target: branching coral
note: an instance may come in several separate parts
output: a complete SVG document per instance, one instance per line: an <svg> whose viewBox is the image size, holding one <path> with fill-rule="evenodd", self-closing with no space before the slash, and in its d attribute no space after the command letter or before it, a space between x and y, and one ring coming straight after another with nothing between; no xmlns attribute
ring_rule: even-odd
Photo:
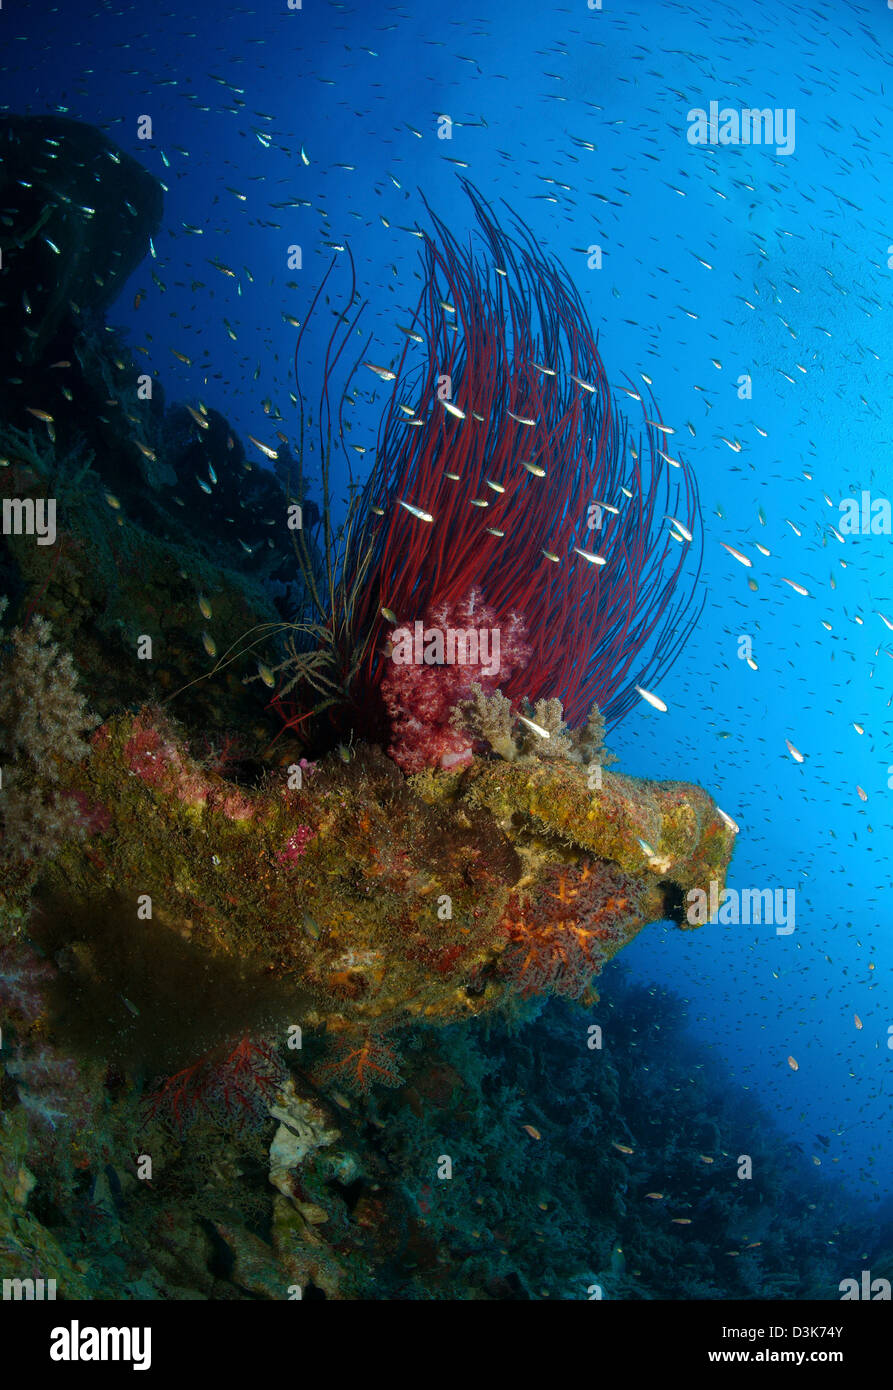
<svg viewBox="0 0 893 1390"><path fill-rule="evenodd" d="M561 702L556 699L539 699L534 706L524 699L518 712L500 690L487 694L479 683L474 683L469 698L457 702L450 712L450 725L465 732L478 746L482 745L509 762L520 758L561 759L578 763L607 765L617 760L604 749L604 718L594 704L586 722L579 730L569 730L564 721Z"/></svg>
<svg viewBox="0 0 893 1390"><path fill-rule="evenodd" d="M49 624L36 616L27 629L14 629L0 671L0 752L3 764L3 786L0 813L3 825L2 858L31 860L56 850L62 843L85 833L85 819L82 805L62 788L68 770L91 752L84 738L96 722L89 713L84 698L77 688L77 676L71 656L54 642ZM0 600L0 617L6 606L6 600Z"/></svg>
<svg viewBox="0 0 893 1390"><path fill-rule="evenodd" d="M538 699L533 707L525 698L521 707L521 729L519 743L522 753L543 758L572 758L574 751L574 742L563 717L562 705L560 699Z"/></svg>
<svg viewBox="0 0 893 1390"><path fill-rule="evenodd" d="M518 751L513 735L516 718L511 702L498 690L490 694L485 693L480 683L472 684L469 698L459 701L450 711L450 721L453 726L464 731L480 743L484 744L508 761L514 760Z"/></svg>
<svg viewBox="0 0 893 1390"><path fill-rule="evenodd" d="M502 924L509 943L500 959L500 971L522 995L554 994L577 1000L587 995L592 980L628 937L631 922L645 913L645 895L641 883L598 861L584 860L578 867L556 868L548 872L532 893L516 895Z"/></svg>
<svg viewBox="0 0 893 1390"><path fill-rule="evenodd" d="M356 1095L367 1096L374 1085L397 1088L402 1082L398 1058L393 1047L386 1043L378 1032L370 1031L358 1040L341 1038L336 1041L334 1058L317 1068L317 1080L322 1084L340 1084Z"/></svg>
<svg viewBox="0 0 893 1390"><path fill-rule="evenodd" d="M149 1099L148 1113L152 1118L161 1117L170 1122L175 1129L183 1130L203 1116L223 1124L247 1122L263 1115L267 1106L285 1079L284 1069L273 1048L262 1040L244 1037L231 1049L224 1049L224 1055L207 1056L165 1080Z"/></svg>

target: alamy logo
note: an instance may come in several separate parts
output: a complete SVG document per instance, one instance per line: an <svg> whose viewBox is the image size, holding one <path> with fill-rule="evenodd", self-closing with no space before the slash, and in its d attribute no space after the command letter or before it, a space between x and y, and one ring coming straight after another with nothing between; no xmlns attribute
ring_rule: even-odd
<svg viewBox="0 0 893 1390"><path fill-rule="evenodd" d="M859 499L850 497L844 498L839 502L840 520L840 532L846 535L862 534L891 535L891 504L889 500L881 497L873 498L870 492L863 490Z"/></svg>
<svg viewBox="0 0 893 1390"><path fill-rule="evenodd" d="M480 665L488 677L497 677L500 669L500 630L484 628L457 629L451 628L425 628L421 621L416 621L413 629L406 627L397 628L391 635L391 658L395 664L413 665Z"/></svg>
<svg viewBox="0 0 893 1390"><path fill-rule="evenodd" d="M7 1301L39 1301L56 1299L56 1280L39 1278L35 1280L31 1278L4 1278L2 1282L2 1300Z"/></svg>
<svg viewBox="0 0 893 1390"><path fill-rule="evenodd" d="M56 537L56 499L6 498L2 501L2 535L19 535L23 534L35 536L38 545L53 545Z"/></svg>
<svg viewBox="0 0 893 1390"><path fill-rule="evenodd" d="M777 154L787 156L795 151L795 112L794 108L782 109L720 108L718 101L710 101L709 110L694 108L687 113L688 126L687 139L691 145L774 145Z"/></svg>
<svg viewBox="0 0 893 1390"><path fill-rule="evenodd" d="M691 926L700 926L707 923L727 925L775 924L777 935L789 935L795 930L795 889L724 889L720 892L718 880L710 880L709 893L699 888L689 890L686 896L687 904L686 919Z"/></svg>
<svg viewBox="0 0 893 1390"><path fill-rule="evenodd" d="M862 1269L861 1274L861 1283L854 1278L846 1278L840 1282L839 1289L841 1296L841 1301L862 1300L871 1301L891 1301L891 1282L885 1278L879 1277L872 1280L870 1271Z"/></svg>
<svg viewBox="0 0 893 1390"><path fill-rule="evenodd" d="M131 1361L135 1371L150 1369L151 1363L151 1328L105 1327L81 1326L77 1320L72 1320L69 1326L59 1326L51 1329L50 1358L54 1361L74 1362L81 1361Z"/></svg>

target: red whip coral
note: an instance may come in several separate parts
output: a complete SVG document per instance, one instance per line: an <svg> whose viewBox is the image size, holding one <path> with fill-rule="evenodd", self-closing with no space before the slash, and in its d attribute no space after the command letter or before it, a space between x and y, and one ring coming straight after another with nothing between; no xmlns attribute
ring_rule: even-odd
<svg viewBox="0 0 893 1390"><path fill-rule="evenodd" d="M530 653L523 620L514 613L500 626L493 610L482 604L474 591L461 603L440 605L410 629L396 629L391 635L391 659L382 684L382 695L390 719L392 742L388 752L406 773L418 772L424 768L460 766L470 762L473 751L470 734L450 725L450 712L457 703L470 695L472 686L477 683L487 695L525 665Z"/></svg>
<svg viewBox="0 0 893 1390"><path fill-rule="evenodd" d="M358 723L371 728L390 668L384 654L387 628L460 604L473 589L503 625L512 613L523 613L531 650L529 663L510 672L500 686L508 698L559 699L569 725L577 726L595 702L610 726L637 704L636 684L652 685L671 667L700 611L696 596L703 539L695 478L672 444L656 404L644 388L624 390L640 420L629 425L621 414L581 297L564 270L541 251L535 237L518 219L509 235L477 192L465 183L478 222L479 244L463 247L435 215L424 239L423 291L398 360L388 372L370 363L381 379L393 382L379 427L375 466L347 524L343 572L328 615L319 607L326 638L307 665L307 684L333 704L335 690L352 703ZM320 447L340 437L341 413L332 377L363 308L342 316L329 341L319 415ZM449 739L440 754L462 753Z"/></svg>

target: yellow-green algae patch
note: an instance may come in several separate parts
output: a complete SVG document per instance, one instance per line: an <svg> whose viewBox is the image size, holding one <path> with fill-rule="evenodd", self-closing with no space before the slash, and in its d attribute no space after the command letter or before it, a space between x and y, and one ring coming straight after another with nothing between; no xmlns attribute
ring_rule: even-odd
<svg viewBox="0 0 893 1390"><path fill-rule="evenodd" d="M683 891L704 886L713 878L724 879L735 836L708 794L695 784L675 782L658 783L597 769L597 779L592 770L572 761L512 762L478 760L465 776L464 795L471 803L487 808L503 826L511 826L516 840L524 828L611 861L626 873L652 872L675 884Z"/></svg>

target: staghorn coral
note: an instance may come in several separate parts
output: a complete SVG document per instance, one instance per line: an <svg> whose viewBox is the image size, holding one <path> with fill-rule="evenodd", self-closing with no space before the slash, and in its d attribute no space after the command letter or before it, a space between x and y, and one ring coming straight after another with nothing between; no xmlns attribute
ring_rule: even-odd
<svg viewBox="0 0 893 1390"><path fill-rule="evenodd" d="M0 811L3 827L0 857L7 860L31 860L57 850L65 841L82 836L86 830L84 806L60 784L68 781L73 767L88 756L90 749L84 738L95 723L77 686L77 676L71 656L53 641L49 623L36 616L27 629L13 629L0 671L0 753L5 771ZM7 602L0 599L0 618Z"/></svg>

